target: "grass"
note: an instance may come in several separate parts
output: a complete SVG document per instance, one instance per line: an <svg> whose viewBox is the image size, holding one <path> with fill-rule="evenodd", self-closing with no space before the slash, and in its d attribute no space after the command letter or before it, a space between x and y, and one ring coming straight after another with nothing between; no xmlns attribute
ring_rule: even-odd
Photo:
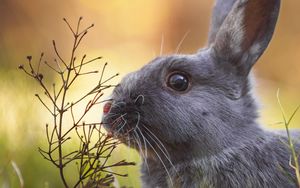
<svg viewBox="0 0 300 188"><path fill-rule="evenodd" d="M286 114L281 102L279 95L279 89L277 92L277 99L284 122L283 122L288 140L288 148L290 149L291 155L289 163L290 167L293 168L296 175L296 178L297 186L300 187L300 176L299 159L298 161L299 155L299 151L296 151L295 144L295 142L291 135L290 128L291 123L293 119L298 111L300 107L300 105L293 111L292 115L288 117Z"/></svg>

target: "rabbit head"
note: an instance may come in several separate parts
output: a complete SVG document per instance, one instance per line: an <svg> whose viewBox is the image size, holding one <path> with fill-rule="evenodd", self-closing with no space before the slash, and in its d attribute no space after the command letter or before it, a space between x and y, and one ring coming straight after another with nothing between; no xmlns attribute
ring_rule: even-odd
<svg viewBox="0 0 300 188"><path fill-rule="evenodd" d="M260 129L256 122L257 112L255 101L251 93L251 86L249 76L251 69L268 46L274 31L278 15L280 4L280 0L216 0L207 46L194 54L190 55L175 54L156 58L136 72L126 75L114 90L111 96L112 102L105 105L110 108L106 112L103 119L106 129L112 132L117 137L121 136L123 141L129 145L141 150L147 150L149 156L154 153L169 153L172 160L182 160L190 157L212 155L228 147L233 147L260 134Z"/></svg>

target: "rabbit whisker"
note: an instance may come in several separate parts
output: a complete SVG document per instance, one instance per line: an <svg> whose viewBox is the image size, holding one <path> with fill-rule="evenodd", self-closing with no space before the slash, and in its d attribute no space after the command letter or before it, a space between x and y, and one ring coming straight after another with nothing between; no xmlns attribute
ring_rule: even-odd
<svg viewBox="0 0 300 188"><path fill-rule="evenodd" d="M145 142L146 139L141 130L138 126L137 128L138 133L139 132L143 139L144 146L145 150L145 157L148 158L147 147L146 140Z"/></svg>
<svg viewBox="0 0 300 188"><path fill-rule="evenodd" d="M157 142L151 135L148 134L150 133L145 132L147 135L156 145L163 154L167 160L170 164L171 166L174 170L177 175L178 175L178 173L173 163L170 158L169 154L167 153L165 153L165 152ZM164 147L163 144L162 147Z"/></svg>
<svg viewBox="0 0 300 188"><path fill-rule="evenodd" d="M126 135L128 147L131 148L131 144L130 140L131 140L129 136L130 135ZM131 153L130 151L129 153Z"/></svg>
<svg viewBox="0 0 300 188"><path fill-rule="evenodd" d="M152 136L151 135L152 140L156 139L157 140L159 144L156 145L159 145L160 144L162 148L166 155L170 158L170 155L166 148L159 138L149 129L144 125L141 127L144 128L145 132L146 132L150 133ZM149 137L150 135L148 133L148 135Z"/></svg>
<svg viewBox="0 0 300 188"><path fill-rule="evenodd" d="M177 46L175 53L176 55L179 51L181 46L186 38L190 32L190 30L188 30L184 35L181 40Z"/></svg>
<svg viewBox="0 0 300 188"><path fill-rule="evenodd" d="M119 115L121 114L115 113L110 113L110 114L105 117L107 118L111 118Z"/></svg>
<svg viewBox="0 0 300 188"><path fill-rule="evenodd" d="M147 137L146 139L139 127L137 127L137 131L139 132L143 139L144 147L144 160L146 167L148 171L149 172L150 172L148 163L147 158L148 160L147 144L146 141Z"/></svg>
<svg viewBox="0 0 300 188"><path fill-rule="evenodd" d="M124 116L128 113L126 113L122 115L121 118L124 122L121 126L116 132L118 135L119 131L121 131L126 124L127 124L127 120L123 118L125 117ZM120 125L119 123L118 127Z"/></svg>
<svg viewBox="0 0 300 188"><path fill-rule="evenodd" d="M143 152L141 140L137 132L136 131L135 129L134 131L134 135L133 136L135 139L137 143L138 147L138 149L144 161L146 162L146 160L145 153Z"/></svg>
<svg viewBox="0 0 300 188"><path fill-rule="evenodd" d="M169 178L171 185L171 187L174 187L173 181L169 172L166 166L161 157L157 151L155 149L147 139L146 141L155 153L162 164Z"/></svg>
<svg viewBox="0 0 300 188"><path fill-rule="evenodd" d="M138 116L137 122L135 128L135 129L139 127L138 126L140 122L140 114L137 110L136 112Z"/></svg>
<svg viewBox="0 0 300 188"><path fill-rule="evenodd" d="M108 125L112 125L112 127L114 127L118 121L119 121L121 117L120 116L118 117L113 121L110 123L102 123ZM118 113L118 115L119 115L119 114Z"/></svg>
<svg viewBox="0 0 300 188"><path fill-rule="evenodd" d="M150 169L149 171L149 166L147 161L146 154L143 152L142 145L141 141L138 134L137 133L135 129L134 132L135 135L133 135L135 139L136 143L137 141L138 147L140 149L138 149L140 153L145 164L148 171L149 173Z"/></svg>
<svg viewBox="0 0 300 188"><path fill-rule="evenodd" d="M114 128L114 127L120 125L118 124L116 125L115 123L119 123L117 122L121 119L125 120L123 119L123 115L124 117L127 113L124 114L115 119L113 122L109 123L110 124L114 125L111 127Z"/></svg>
<svg viewBox="0 0 300 188"><path fill-rule="evenodd" d="M124 102L118 102L116 103L112 103L112 104L111 108L116 107L121 108L120 104L125 104L126 106L126 103Z"/></svg>

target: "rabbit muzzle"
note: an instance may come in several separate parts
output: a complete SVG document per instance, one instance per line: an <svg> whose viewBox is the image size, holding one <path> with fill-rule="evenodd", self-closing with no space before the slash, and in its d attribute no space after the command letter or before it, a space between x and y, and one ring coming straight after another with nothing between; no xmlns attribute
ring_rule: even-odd
<svg viewBox="0 0 300 188"><path fill-rule="evenodd" d="M141 115L141 113L139 109L140 104L143 102L143 99L137 98L137 100L127 101L126 102L122 101L118 101L114 100L106 103L103 108L103 119L102 121L106 130L112 133L116 137L125 136L130 135L131 131L133 131L138 125L140 121Z"/></svg>

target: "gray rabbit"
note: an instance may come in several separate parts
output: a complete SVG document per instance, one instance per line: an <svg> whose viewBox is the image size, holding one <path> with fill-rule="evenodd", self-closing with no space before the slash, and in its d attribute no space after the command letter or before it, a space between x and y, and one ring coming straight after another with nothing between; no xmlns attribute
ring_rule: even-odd
<svg viewBox="0 0 300 188"><path fill-rule="evenodd" d="M217 0L214 9L207 47L192 55L173 55L157 57L138 71L128 74L114 90L112 94L112 101L106 104L103 121L106 129L130 147L137 149L140 153L143 160L142 169L142 180L144 188L169 187L196 188L202 187L231 188L245 188L276 187L283 188L296 187L294 182L295 176L293 169L289 166L290 154L288 149L282 142L285 138L262 129L257 122L258 113L255 98L251 91L251 80L249 74L253 66L266 49L273 35L280 8L280 0Z"/></svg>

